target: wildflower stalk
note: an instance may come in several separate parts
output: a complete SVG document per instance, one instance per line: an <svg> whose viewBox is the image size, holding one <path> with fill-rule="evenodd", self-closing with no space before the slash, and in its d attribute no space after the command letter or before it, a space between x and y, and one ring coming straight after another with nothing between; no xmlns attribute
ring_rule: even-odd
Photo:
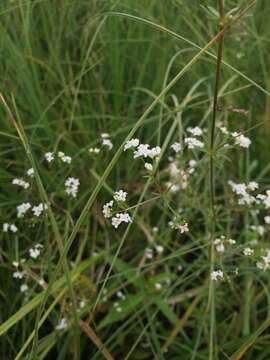
<svg viewBox="0 0 270 360"><path fill-rule="evenodd" d="M224 19L224 0L218 0L219 13L220 21L220 31L223 32L218 41L218 49L216 65L215 85L214 92L212 115L211 131L210 144L210 197L212 217L211 240L210 268L210 276L214 269L215 254L214 253L214 242L216 223L215 198L215 190L214 167L214 159L215 151L214 147L215 137L216 120L217 116L218 96L219 89L221 77L221 70L223 54L224 34L223 30L225 26ZM215 323L215 290L213 282L210 277L209 295L208 302L208 306L210 306L210 334L209 355L209 359L213 360L214 352L214 345Z"/></svg>

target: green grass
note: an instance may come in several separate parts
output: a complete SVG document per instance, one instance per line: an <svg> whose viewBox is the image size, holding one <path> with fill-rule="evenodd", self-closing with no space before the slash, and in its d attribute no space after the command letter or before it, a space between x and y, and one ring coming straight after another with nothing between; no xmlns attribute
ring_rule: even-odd
<svg viewBox="0 0 270 360"><path fill-rule="evenodd" d="M268 359L270 341L268 331L270 322L269 271L261 271L256 265L268 247L270 226L266 225L263 237L249 227L263 225L267 210L260 206L240 206L228 183L230 179L237 183L257 181L260 187L254 194L263 193L269 188L269 116L270 75L268 55L270 49L268 17L270 5L267 0L248 1L230 0L225 1L225 14L237 7L228 20L230 26L224 33L224 49L220 82L215 95L215 84L219 35L218 1L172 0L103 0L80 1L58 0L3 0L0 5L0 25L1 111L0 148L1 160L0 223L15 223L19 230L16 234L1 231L0 320L0 358L7 359L200 359ZM197 160L195 173L190 176L187 188L174 193L168 190L170 157L175 156L170 145L189 136L187 127L203 127L204 149L183 150L175 160L180 169L186 169L189 159ZM118 206L119 211L127 210L134 221L115 229L102 213L102 208L119 188L128 192L127 202ZM253 141L248 149L222 146L229 141L216 127L214 143L210 141L214 99L218 92L217 123L225 122L230 132L240 131ZM124 145L132 138L137 138L143 143L161 147L161 153L150 174L145 170L142 158L134 159L130 150L123 151ZM22 218L17 218L15 207L24 202L45 203L49 206L39 218L32 216L30 211ZM237 241L222 256L214 249L213 240L223 235ZM74 198L66 196L64 182L69 176L81 179L78 196ZM73 158L70 165L57 160L49 164L44 160L44 153L62 151ZM101 147L101 133L109 133L114 147L110 152L105 146L97 155L88 153L89 147ZM181 234L167 224L176 217L189 223L189 232ZM38 243L44 246L38 259L30 258L28 250ZM14 261L20 261L20 270L25 272L24 279L13 279ZM30 182L30 188L25 190L12 184L13 178L22 178ZM224 272L224 281L210 281L210 271L220 269ZM152 259L146 257L146 248L155 249L155 245L163 246L165 252L158 254L155 250ZM213 166L215 197L211 205L210 162ZM255 253L250 258L243 256L243 248L254 246ZM67 327L60 331L55 328L62 318L67 318ZM34 167L34 178L26 177L26 170ZM19 290L22 284L29 285L25 294ZM254 5L246 13L242 13L250 4ZM179 173L175 184L182 183ZM116 294L120 291L124 294L123 300ZM213 205L217 214L213 221Z"/></svg>

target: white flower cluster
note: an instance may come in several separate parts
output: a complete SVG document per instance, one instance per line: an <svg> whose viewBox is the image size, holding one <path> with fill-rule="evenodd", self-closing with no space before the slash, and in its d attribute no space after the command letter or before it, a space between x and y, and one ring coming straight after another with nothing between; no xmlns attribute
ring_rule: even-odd
<svg viewBox="0 0 270 360"><path fill-rule="evenodd" d="M252 256L254 254L254 250L248 247L246 248L244 248L243 253L245 256Z"/></svg>
<svg viewBox="0 0 270 360"><path fill-rule="evenodd" d="M22 187L25 189L28 189L30 186L30 184L22 179L20 179L16 178L12 180L12 184L15 185Z"/></svg>
<svg viewBox="0 0 270 360"><path fill-rule="evenodd" d="M29 168L26 172L27 176L31 177L32 179L34 176L34 169L33 168Z"/></svg>
<svg viewBox="0 0 270 360"><path fill-rule="evenodd" d="M224 275L223 271L219 270L215 270L217 271L212 271L211 274L211 280L214 281L222 280L224 279Z"/></svg>
<svg viewBox="0 0 270 360"><path fill-rule="evenodd" d="M32 248L29 249L29 254L31 258L36 259L40 256L42 248L43 248L43 245L39 244L36 245Z"/></svg>
<svg viewBox="0 0 270 360"><path fill-rule="evenodd" d="M3 226L3 232L9 232L9 231L13 233L16 233L18 230L17 226L14 224L4 223Z"/></svg>
<svg viewBox="0 0 270 360"><path fill-rule="evenodd" d="M70 164L72 159L70 156L65 155L65 153L61 151L57 153L58 157L61 161L65 163Z"/></svg>
<svg viewBox="0 0 270 360"><path fill-rule="evenodd" d="M17 211L17 217L20 218L24 217L24 216L29 209L31 208L31 205L28 201L27 203L23 203L20 205L19 205L16 207Z"/></svg>
<svg viewBox="0 0 270 360"><path fill-rule="evenodd" d="M88 149L89 153L94 154L99 154L100 152L100 148L95 147L95 148L92 147Z"/></svg>
<svg viewBox="0 0 270 360"><path fill-rule="evenodd" d="M243 148L248 148L251 144L251 140L247 137L242 134L243 133L238 132L234 132L230 133L227 128L227 127L220 124L218 126L221 132L225 135L231 136L234 141L235 145L239 146Z"/></svg>
<svg viewBox="0 0 270 360"><path fill-rule="evenodd" d="M50 163L51 162L53 161L55 157L53 152L47 152L47 154L46 152L44 156L46 160L46 161Z"/></svg>
<svg viewBox="0 0 270 360"><path fill-rule="evenodd" d="M112 226L115 226L113 227L118 228L121 223L123 222L127 223L132 222L132 220L129 214L125 212L126 213L118 213L113 217L112 218Z"/></svg>
<svg viewBox="0 0 270 360"><path fill-rule="evenodd" d="M112 216L112 210L114 203L113 199L103 206L103 210L102 211L105 218L112 218L111 221L112 225L117 229L122 222L127 223L133 222L130 216L127 212L116 213L113 217ZM115 192L113 198L114 196L115 201L120 202L125 202L126 200L127 193L122 190L120 190Z"/></svg>
<svg viewBox="0 0 270 360"><path fill-rule="evenodd" d="M161 152L161 148L158 146L152 148L151 149L149 144L140 144L138 139L132 139L126 143L124 147L124 151L131 148L134 149L134 154L133 152L134 158L134 159L140 157L146 158L149 157L152 159L159 156Z"/></svg>
<svg viewBox="0 0 270 360"><path fill-rule="evenodd" d="M269 268L270 264L270 250L267 250L266 256L262 256L261 259L261 261L256 264L259 269L265 271Z"/></svg>
<svg viewBox="0 0 270 360"><path fill-rule="evenodd" d="M180 230L181 235L182 234L186 232L189 232L189 226L187 222L185 221L180 221L176 216L173 220L168 223L171 228L175 230Z"/></svg>
<svg viewBox="0 0 270 360"><path fill-rule="evenodd" d="M40 205L34 206L32 207L32 211L34 215L34 216L39 217L43 212L43 211L48 209L48 208L47 204L43 203L38 204Z"/></svg>
<svg viewBox="0 0 270 360"><path fill-rule="evenodd" d="M145 255L146 259L153 259L154 254L154 250L151 248L146 248L145 251ZM162 254L164 251L164 247L161 245L155 245L155 250L157 254L158 255Z"/></svg>
<svg viewBox="0 0 270 360"><path fill-rule="evenodd" d="M182 146L180 142L176 142L172 144L171 147L175 152L177 154L181 152L182 148Z"/></svg>
<svg viewBox="0 0 270 360"><path fill-rule="evenodd" d="M237 242L235 240L231 239L225 239L227 238L223 235L219 237L221 238L216 238L214 241L215 248L218 253L222 253L225 252L225 247L228 243L228 245L233 245Z"/></svg>
<svg viewBox="0 0 270 360"><path fill-rule="evenodd" d="M194 128L189 127L188 129L187 127L187 132L194 136L190 137L186 137L184 140L184 142L188 149L202 148L204 147L204 143L200 140L196 137L198 137L202 136L203 132L203 130L202 129L198 127L194 127Z"/></svg>
<svg viewBox="0 0 270 360"><path fill-rule="evenodd" d="M248 193L250 190L251 192L257 189L258 188L258 184L255 182L254 181L247 184L241 183L238 184L233 182L234 181L229 181L228 183L231 187L233 192L237 195L239 196L238 203L240 205L251 205L252 203L256 203L256 198Z"/></svg>
<svg viewBox="0 0 270 360"><path fill-rule="evenodd" d="M79 179L73 177L69 177L65 182L65 192L69 195L71 195L74 199L75 197L76 199L79 188L80 183Z"/></svg>
<svg viewBox="0 0 270 360"><path fill-rule="evenodd" d="M122 191L124 190L120 190L115 192L113 198L114 196L114 199L118 202L125 202L126 200L127 192Z"/></svg>
<svg viewBox="0 0 270 360"><path fill-rule="evenodd" d="M251 144L251 140L249 138L238 132L235 132L231 134L235 139L235 144L239 146L244 148L248 148Z"/></svg>
<svg viewBox="0 0 270 360"><path fill-rule="evenodd" d="M102 145L108 147L108 148L110 151L113 147L113 145L110 139L110 135L107 133L102 133L101 136L102 141Z"/></svg>

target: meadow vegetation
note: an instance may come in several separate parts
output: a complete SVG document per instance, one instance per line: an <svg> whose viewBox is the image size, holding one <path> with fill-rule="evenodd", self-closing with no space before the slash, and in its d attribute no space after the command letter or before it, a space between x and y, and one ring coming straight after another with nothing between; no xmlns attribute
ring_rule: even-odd
<svg viewBox="0 0 270 360"><path fill-rule="evenodd" d="M0 203L1 240L0 307L0 359L57 359L123 359L260 360L269 359L270 349L269 327L270 323L269 271L270 263L270 166L269 162L270 116L270 75L269 71L270 29L269 22L270 4L268 0L27 0L2 0L0 4L0 72L1 80L0 97L1 127L0 132L1 180Z"/></svg>

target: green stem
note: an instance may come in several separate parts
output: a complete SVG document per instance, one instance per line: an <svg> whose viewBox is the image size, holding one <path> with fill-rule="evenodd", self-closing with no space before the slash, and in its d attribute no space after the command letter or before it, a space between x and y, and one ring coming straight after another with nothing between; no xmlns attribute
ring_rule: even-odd
<svg viewBox="0 0 270 360"><path fill-rule="evenodd" d="M210 266L210 276L214 268L215 254L214 243L216 224L215 197L215 188L214 165L214 159L215 151L214 147L216 122L217 115L218 95L221 77L221 71L223 52L223 46L224 34L223 32L218 41L218 50L216 66L215 84L214 93L212 116L211 128L210 149L210 197L212 217L211 236L211 243ZM210 279L208 306L210 306L210 334L209 355L209 359L212 360L214 357L215 350L214 352L215 318L215 288L213 282L210 277ZM220 29L221 33L225 26L224 21L224 0L219 0Z"/></svg>

